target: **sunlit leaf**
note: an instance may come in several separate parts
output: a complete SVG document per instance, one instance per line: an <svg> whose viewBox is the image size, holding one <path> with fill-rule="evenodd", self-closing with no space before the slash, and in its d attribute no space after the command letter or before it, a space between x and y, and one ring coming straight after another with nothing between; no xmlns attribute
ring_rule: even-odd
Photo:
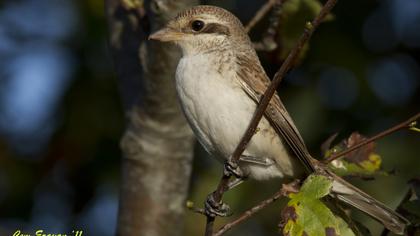
<svg viewBox="0 0 420 236"><path fill-rule="evenodd" d="M342 219L335 216L331 211L320 199L329 194L332 186L332 181L325 176L312 174L308 177L298 193L290 193L289 196L290 200L282 212L282 218L284 223L283 232L284 235L294 236L313 235L341 235L350 236L354 235L352 231Z"/></svg>
<svg viewBox="0 0 420 236"><path fill-rule="evenodd" d="M346 222L341 218L340 217L336 217L340 234L338 235L343 236L353 236L355 235Z"/></svg>

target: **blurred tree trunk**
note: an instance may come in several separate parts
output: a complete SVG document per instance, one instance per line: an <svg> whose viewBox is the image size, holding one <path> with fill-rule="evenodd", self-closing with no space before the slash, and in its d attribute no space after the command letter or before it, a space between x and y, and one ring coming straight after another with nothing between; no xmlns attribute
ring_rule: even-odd
<svg viewBox="0 0 420 236"><path fill-rule="evenodd" d="M180 10L198 3L196 0L105 0L109 25L110 45L119 82L120 90L127 118L128 125L121 144L124 157L122 161L122 170L117 235L139 235L156 236L169 235L174 236L182 234L185 203L190 178L192 157L194 139L177 102L174 85L174 79L175 69L181 53L172 45L147 41L148 35L161 27Z"/></svg>

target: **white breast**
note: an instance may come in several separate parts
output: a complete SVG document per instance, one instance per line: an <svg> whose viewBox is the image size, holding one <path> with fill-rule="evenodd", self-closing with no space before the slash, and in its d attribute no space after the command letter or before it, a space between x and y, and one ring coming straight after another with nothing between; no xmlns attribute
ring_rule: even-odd
<svg viewBox="0 0 420 236"><path fill-rule="evenodd" d="M246 94L242 89L235 76L234 70L220 71L220 68L215 68L211 57L206 55L196 55L182 58L179 63L176 74L176 85L179 98L185 115L200 143L204 146L207 151L223 160L230 156L244 133L251 119L256 106L254 102ZM258 179L265 179L273 177L281 177L285 175L294 175L293 164L281 141L265 118L260 122L259 129L260 131L254 136L245 152L245 154L255 157L262 158L268 158L276 163L271 166L265 166L247 163L241 163L241 167L252 177Z"/></svg>

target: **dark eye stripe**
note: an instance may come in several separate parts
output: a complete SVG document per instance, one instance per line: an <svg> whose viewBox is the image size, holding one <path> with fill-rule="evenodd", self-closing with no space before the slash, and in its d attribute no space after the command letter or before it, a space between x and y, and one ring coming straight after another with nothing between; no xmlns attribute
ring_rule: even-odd
<svg viewBox="0 0 420 236"><path fill-rule="evenodd" d="M201 32L204 33L213 33L225 35L230 35L230 31L229 31L228 27L225 26L220 24L214 23L208 23Z"/></svg>

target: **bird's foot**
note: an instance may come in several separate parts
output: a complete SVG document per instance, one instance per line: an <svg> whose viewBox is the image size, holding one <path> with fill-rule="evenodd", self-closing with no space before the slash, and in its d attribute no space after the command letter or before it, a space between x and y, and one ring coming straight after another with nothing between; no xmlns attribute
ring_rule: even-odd
<svg viewBox="0 0 420 236"><path fill-rule="evenodd" d="M231 210L230 212L230 207L226 204L222 202L217 202L214 200L213 193L212 193L208 195L205 204L204 212L206 216L213 217L213 218L217 216L222 217L226 217L232 215Z"/></svg>
<svg viewBox="0 0 420 236"><path fill-rule="evenodd" d="M243 172L240 168L239 165L231 160L231 158L230 156L226 162L225 161L224 168L224 175L227 176L232 176L232 175L236 177L237 178L241 179L245 178L245 176Z"/></svg>

